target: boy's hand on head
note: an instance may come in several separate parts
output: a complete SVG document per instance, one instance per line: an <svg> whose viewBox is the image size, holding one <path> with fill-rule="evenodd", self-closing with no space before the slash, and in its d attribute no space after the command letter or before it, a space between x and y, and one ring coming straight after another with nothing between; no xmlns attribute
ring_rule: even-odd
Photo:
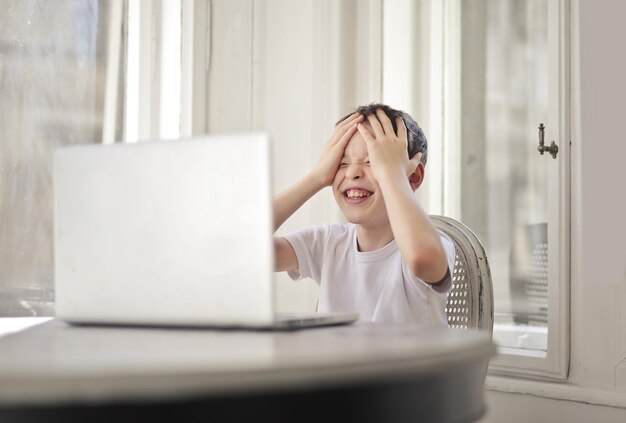
<svg viewBox="0 0 626 423"><path fill-rule="evenodd" d="M278 229L285 221L315 194L325 187L332 185L335 178L342 158L345 153L345 149L352 137L356 132L356 125L365 119L360 113L354 113L335 126L330 138L323 147L320 158L312 170L295 184L275 196L273 202L274 210L274 229ZM285 251L292 251L286 254L293 259L293 250L281 248L276 251L277 256L284 255L278 259L283 261Z"/></svg>
<svg viewBox="0 0 626 423"><path fill-rule="evenodd" d="M396 120L396 125L398 134L395 133L390 119L381 109L377 109L376 116L372 115L367 117L369 123L371 127L371 131L364 124L358 124L358 130L366 142L368 151L371 168L375 178L379 180L389 175L393 175L401 172L407 177L416 171L421 157L421 153L417 153L413 158L408 158L407 147L407 131L403 121L399 116Z"/></svg>
<svg viewBox="0 0 626 423"><path fill-rule="evenodd" d="M332 185L345 149L348 143L357 130L357 124L364 120L363 114L355 113L336 125L329 139L324 146L319 159L312 172L314 176L323 187Z"/></svg>

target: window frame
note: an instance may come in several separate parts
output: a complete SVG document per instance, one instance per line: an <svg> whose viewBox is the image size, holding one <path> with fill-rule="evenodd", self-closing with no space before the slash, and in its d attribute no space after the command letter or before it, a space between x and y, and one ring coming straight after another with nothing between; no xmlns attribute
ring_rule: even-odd
<svg viewBox="0 0 626 423"><path fill-rule="evenodd" d="M490 361L488 373L492 375L516 376L543 380L562 381L567 379L569 370L570 342L570 116L570 45L571 33L570 0L548 1L549 86L550 92L549 120L546 124L548 141L555 140L559 146L558 161L549 157L548 192L557 194L558 201L549 210L549 250L550 262L549 273L547 350L543 352L519 348L499 347L499 354ZM429 136L442 140L443 154L429 154L429 168L442 169L442 174L427 179L429 196L424 197L424 205L430 210L440 210L445 215L459 219L460 171L461 162L459 145L461 112L460 108L461 64L460 50L461 30L461 2L454 0L429 0L426 7L430 17L430 28L427 35L429 48L422 54L421 63L427 63L431 70L427 75L429 107L426 120ZM496 341L498 327L493 325ZM414 35L425 37L416 30ZM434 98L440 92L441 99ZM504 335L514 336L513 332Z"/></svg>
<svg viewBox="0 0 626 423"><path fill-rule="evenodd" d="M210 44L211 2L207 0L178 0L164 3L151 0L134 2L127 0L125 4L126 14L126 39L124 79L124 121L123 142L129 143L159 139L175 139L206 133L207 74L210 64Z"/></svg>
<svg viewBox="0 0 626 423"><path fill-rule="evenodd" d="M545 357L538 357L521 349L501 349L500 354L491 361L489 368L489 374L510 375L523 375L546 380L567 380L569 369L570 338L570 221L571 190L570 173L570 104L571 88L570 84L571 42L571 6L569 0L548 1L549 84L550 90L556 90L548 95L556 101L556 106L551 102L547 127L558 128L547 135L559 145L559 160L550 159L548 182L549 192L557 194L558 201L549 210L548 236L550 257L558 257L555 264L553 260L549 266L548 315L548 345Z"/></svg>

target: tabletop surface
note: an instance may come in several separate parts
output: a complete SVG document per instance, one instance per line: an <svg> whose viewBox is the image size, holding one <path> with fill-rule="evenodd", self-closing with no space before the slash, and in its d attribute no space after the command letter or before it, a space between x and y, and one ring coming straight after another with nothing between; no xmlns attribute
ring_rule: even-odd
<svg viewBox="0 0 626 423"><path fill-rule="evenodd" d="M489 333L467 330L424 328L408 325L369 323L291 331L258 331L179 328L175 329L98 326L74 326L55 319L17 333L8 334L0 339L0 404L65 401L96 397L111 399L144 395L182 395L199 392L203 394L270 390L282 387L307 386L325 386L382 377L400 377L407 374L431 373L455 364L485 362L497 352Z"/></svg>

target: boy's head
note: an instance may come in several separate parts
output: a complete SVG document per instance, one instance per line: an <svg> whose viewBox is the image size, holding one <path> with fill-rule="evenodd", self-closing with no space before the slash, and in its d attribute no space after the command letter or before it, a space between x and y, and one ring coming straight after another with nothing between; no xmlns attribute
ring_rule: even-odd
<svg viewBox="0 0 626 423"><path fill-rule="evenodd" d="M376 227L389 223L383 195L370 167L368 149L365 141L357 131L348 142L332 185L334 197L346 219L352 223ZM412 189L415 190L422 184L424 172L424 166L426 162L427 142L423 132L415 121L406 113L392 108L383 104L372 104L358 107L356 111L366 117L370 115L376 116L376 109L383 110L392 123L393 128L397 136L396 117L402 118L407 129L407 146L408 158L414 158L417 153L422 153L421 160L414 173L408 176ZM341 119L338 123L343 121L353 113ZM365 125L370 126L366 119Z"/></svg>
<svg viewBox="0 0 626 423"><path fill-rule="evenodd" d="M425 167L427 160L427 140L422 130L415 120L406 112L392 108L386 104L376 103L360 106L339 120L336 124L340 123L356 112L361 114L366 117L370 115L375 115L377 109L382 109L391 121L393 128L397 136L396 118L401 116L407 129L407 149L409 158L412 158L418 152L422 153L421 162Z"/></svg>

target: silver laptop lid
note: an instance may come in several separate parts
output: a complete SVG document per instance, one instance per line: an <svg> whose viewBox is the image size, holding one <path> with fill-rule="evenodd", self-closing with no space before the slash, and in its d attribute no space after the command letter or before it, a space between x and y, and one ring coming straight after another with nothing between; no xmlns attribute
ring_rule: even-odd
<svg viewBox="0 0 626 423"><path fill-rule="evenodd" d="M266 325L273 320L272 272L273 262L269 140L265 133L205 136L199 139L62 148L55 153L54 172L55 280L57 317L73 322L94 323L204 325Z"/></svg>

